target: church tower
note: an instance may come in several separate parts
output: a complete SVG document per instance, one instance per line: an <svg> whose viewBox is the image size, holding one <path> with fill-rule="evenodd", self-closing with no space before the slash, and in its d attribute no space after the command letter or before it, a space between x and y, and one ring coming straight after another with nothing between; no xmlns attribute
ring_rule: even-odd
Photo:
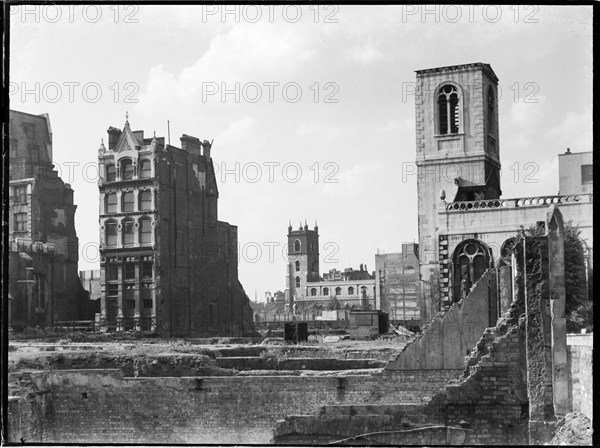
<svg viewBox="0 0 600 448"><path fill-rule="evenodd" d="M501 195L498 122L498 79L489 64L474 63L463 65L436 68L416 71L417 80L415 100L416 116L418 215L420 269L422 284L430 286L423 293L422 315L426 322L439 310L436 297L439 271L438 208L445 206L443 202L468 201L482 199L497 199Z"/></svg>
<svg viewBox="0 0 600 448"><path fill-rule="evenodd" d="M306 296L306 283L320 280L319 271L319 242L318 227L315 222L314 230L309 230L308 226L305 221L304 227L300 224L298 230L293 230L291 224L288 226L288 252L287 283L289 294L289 305L292 306L295 298Z"/></svg>

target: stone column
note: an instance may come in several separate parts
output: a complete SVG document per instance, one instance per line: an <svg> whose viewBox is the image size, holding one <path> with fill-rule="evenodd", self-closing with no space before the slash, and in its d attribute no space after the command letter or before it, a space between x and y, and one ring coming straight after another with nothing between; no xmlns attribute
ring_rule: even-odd
<svg viewBox="0 0 600 448"><path fill-rule="evenodd" d="M550 309L552 344L552 383L554 412L556 416L563 416L571 411L568 389L568 372L566 334L565 301L566 294L565 287L564 233L564 227L562 213L553 203L547 210L546 219L546 233L548 240L549 277Z"/></svg>

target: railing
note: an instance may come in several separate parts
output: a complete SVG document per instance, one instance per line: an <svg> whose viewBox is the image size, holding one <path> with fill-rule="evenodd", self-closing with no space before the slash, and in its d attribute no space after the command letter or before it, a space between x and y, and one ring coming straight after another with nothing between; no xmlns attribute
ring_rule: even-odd
<svg viewBox="0 0 600 448"><path fill-rule="evenodd" d="M509 199L500 199L469 201L464 201L454 202L446 204L446 211L451 212L484 209L514 208L540 206L548 206L552 204L579 203L593 203L593 193L587 193L585 194L544 196Z"/></svg>

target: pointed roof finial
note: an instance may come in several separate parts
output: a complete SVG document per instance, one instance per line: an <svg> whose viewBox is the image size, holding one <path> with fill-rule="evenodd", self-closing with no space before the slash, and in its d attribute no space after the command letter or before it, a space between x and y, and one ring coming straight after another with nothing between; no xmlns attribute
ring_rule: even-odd
<svg viewBox="0 0 600 448"><path fill-rule="evenodd" d="M103 142L103 138L101 138L101 144L99 148L98 147L98 152L100 153L104 153L106 150L105 146Z"/></svg>
<svg viewBox="0 0 600 448"><path fill-rule="evenodd" d="M156 139L156 132L154 129L153 134L153 138Z"/></svg>
<svg viewBox="0 0 600 448"><path fill-rule="evenodd" d="M126 111L126 120L125 125L129 125L128 117L129 115L128 116L128 111Z"/></svg>

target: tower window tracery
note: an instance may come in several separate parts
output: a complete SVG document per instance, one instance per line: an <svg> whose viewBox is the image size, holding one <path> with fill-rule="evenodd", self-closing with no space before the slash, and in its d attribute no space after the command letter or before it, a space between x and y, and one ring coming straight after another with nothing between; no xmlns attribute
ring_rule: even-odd
<svg viewBox="0 0 600 448"><path fill-rule="evenodd" d="M451 84L447 84L440 89L438 95L438 112L439 134L445 135L450 134L458 134L461 130L460 120L461 116L461 99L457 88Z"/></svg>

